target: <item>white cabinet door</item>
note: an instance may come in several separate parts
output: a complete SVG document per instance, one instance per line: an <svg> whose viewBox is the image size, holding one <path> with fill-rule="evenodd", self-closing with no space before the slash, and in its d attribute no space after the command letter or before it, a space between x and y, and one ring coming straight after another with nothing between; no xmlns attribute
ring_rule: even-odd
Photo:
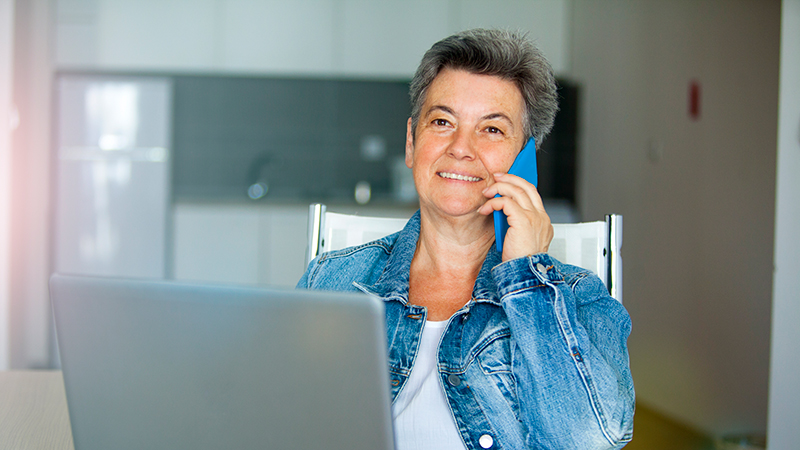
<svg viewBox="0 0 800 450"><path fill-rule="evenodd" d="M103 0L98 2L98 60L103 67L149 69L206 69L213 67L218 39L216 30L219 12L216 0L139 0L135 1L117 0Z"/></svg>
<svg viewBox="0 0 800 450"><path fill-rule="evenodd" d="M307 232L308 216L308 205L298 206L271 206L264 209L261 215L262 246L261 250L262 260L259 276L259 283L263 284L293 288L299 280L305 270L305 263L308 236Z"/></svg>
<svg viewBox="0 0 800 450"><path fill-rule="evenodd" d="M254 203L234 205L214 204L175 204L173 211L173 273L175 279L182 280L225 283L258 284L293 288L306 269L308 210L308 205L261 205ZM330 210L346 214L359 214L378 217L410 217L416 210L414 206L399 207L347 206L333 205Z"/></svg>
<svg viewBox="0 0 800 450"><path fill-rule="evenodd" d="M246 207L232 206L175 205L173 217L173 275L175 279L181 280L228 283L256 284L258 280L260 257L260 220L258 210Z"/></svg>
<svg viewBox="0 0 800 450"><path fill-rule="evenodd" d="M571 16L572 0L509 0L497 1L475 0L459 0L458 15L455 19L459 29L481 28L498 28L528 32L529 37L545 55L557 74L568 72L570 68L569 42L571 29Z"/></svg>
<svg viewBox="0 0 800 450"><path fill-rule="evenodd" d="M294 287L305 270L308 206L301 206L213 205L179 204L174 206L173 273L175 279L208 282L270 285L284 287Z"/></svg>
<svg viewBox="0 0 800 450"><path fill-rule="evenodd" d="M56 19L57 48L56 59L58 67L72 67L125 70L211 70L219 58L219 35L218 24L220 13L219 2L212 0L97 0L93 2L59 0Z"/></svg>
<svg viewBox="0 0 800 450"><path fill-rule="evenodd" d="M372 1L368 0L344 0L342 19L337 25L337 32L342 35L341 50L341 59L337 61L336 72L345 75L387 76L394 78L411 78L425 51L435 42L450 34L451 24L449 2L445 0Z"/></svg>
<svg viewBox="0 0 800 450"><path fill-rule="evenodd" d="M226 0L224 13L219 20L221 60L220 68L227 72L297 74L328 74L332 72L336 42L333 38L336 15L335 0Z"/></svg>

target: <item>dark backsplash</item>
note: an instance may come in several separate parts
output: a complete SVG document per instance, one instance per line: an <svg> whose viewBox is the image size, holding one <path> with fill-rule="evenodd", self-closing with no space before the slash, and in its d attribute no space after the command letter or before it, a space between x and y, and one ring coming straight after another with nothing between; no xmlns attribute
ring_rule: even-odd
<svg viewBox="0 0 800 450"><path fill-rule="evenodd" d="M409 115L408 82L197 76L174 76L173 193L177 199L247 199L247 187L260 180L266 181L269 189L265 199L352 199L356 182L365 181L371 184L373 198L389 197L391 193L391 163L403 156L406 121ZM385 143L385 155L375 158L363 158L361 148L365 136Z"/></svg>

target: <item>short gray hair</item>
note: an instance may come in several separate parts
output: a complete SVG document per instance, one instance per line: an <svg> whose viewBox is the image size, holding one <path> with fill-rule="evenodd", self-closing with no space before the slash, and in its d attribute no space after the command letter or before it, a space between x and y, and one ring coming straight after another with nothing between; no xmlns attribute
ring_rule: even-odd
<svg viewBox="0 0 800 450"><path fill-rule="evenodd" d="M461 32L446 38L434 44L424 55L410 85L412 131L415 132L429 86L442 69L446 68L463 70L476 74L497 76L515 83L521 92L525 104L524 117L524 131L526 138L535 137L537 150L551 129L558 109L557 89L552 68L543 55L527 38L526 34L499 30L474 29Z"/></svg>

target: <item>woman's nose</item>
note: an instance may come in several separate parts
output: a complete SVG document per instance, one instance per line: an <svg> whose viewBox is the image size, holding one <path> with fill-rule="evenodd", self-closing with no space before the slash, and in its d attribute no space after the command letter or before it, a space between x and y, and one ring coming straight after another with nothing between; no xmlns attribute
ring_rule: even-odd
<svg viewBox="0 0 800 450"><path fill-rule="evenodd" d="M455 133L448 149L448 154L457 159L474 159L475 155L475 149L474 147L475 143L472 138L472 134L468 132L457 130Z"/></svg>

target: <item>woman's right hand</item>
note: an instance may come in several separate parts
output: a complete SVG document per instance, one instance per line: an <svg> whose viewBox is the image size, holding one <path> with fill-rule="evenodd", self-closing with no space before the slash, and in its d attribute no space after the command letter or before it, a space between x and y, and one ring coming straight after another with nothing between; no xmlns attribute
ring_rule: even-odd
<svg viewBox="0 0 800 450"><path fill-rule="evenodd" d="M502 259L506 261L539 253L547 253L554 234L550 219L544 208L543 203L536 187L522 178L509 174L494 174L495 183L485 189L482 193L489 199L478 210L479 214L488 215L495 211L502 211L507 217L509 228L504 240Z"/></svg>

